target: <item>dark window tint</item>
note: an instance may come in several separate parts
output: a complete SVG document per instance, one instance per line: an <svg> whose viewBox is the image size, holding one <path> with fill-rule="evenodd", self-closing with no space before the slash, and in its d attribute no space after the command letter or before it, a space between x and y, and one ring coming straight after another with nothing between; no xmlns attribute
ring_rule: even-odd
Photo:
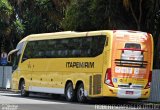
<svg viewBox="0 0 160 110"><path fill-rule="evenodd" d="M126 43L125 46L125 48L132 48L137 49L141 49L141 45L140 44L132 43Z"/></svg>
<svg viewBox="0 0 160 110"><path fill-rule="evenodd" d="M63 58L68 57L66 58L81 57L94 57L100 55L103 51L106 40L106 37L104 36L92 36L88 37L83 37L75 38L57 39L50 40L36 41L32 41L28 43L25 50L24 55L23 57L28 58Z"/></svg>
<svg viewBox="0 0 160 110"><path fill-rule="evenodd" d="M24 52L23 58L27 59L35 57L37 54L37 52L35 56L35 43L37 42L29 42L29 44L28 42Z"/></svg>

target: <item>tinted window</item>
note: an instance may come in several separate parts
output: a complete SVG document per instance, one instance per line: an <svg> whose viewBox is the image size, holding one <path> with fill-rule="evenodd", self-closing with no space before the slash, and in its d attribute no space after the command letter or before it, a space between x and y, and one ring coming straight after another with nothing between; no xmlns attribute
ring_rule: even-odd
<svg viewBox="0 0 160 110"><path fill-rule="evenodd" d="M27 43L24 53L23 58L26 58L27 59L35 57L37 54L37 52L35 56L35 42L30 42L28 43Z"/></svg>
<svg viewBox="0 0 160 110"><path fill-rule="evenodd" d="M50 40L36 41L32 41L28 43L25 50L24 55L25 58L62 58L69 57L67 58L80 57L94 57L100 55L103 51L106 40L106 37L104 36L93 36L91 37L83 37L75 38L57 39Z"/></svg>

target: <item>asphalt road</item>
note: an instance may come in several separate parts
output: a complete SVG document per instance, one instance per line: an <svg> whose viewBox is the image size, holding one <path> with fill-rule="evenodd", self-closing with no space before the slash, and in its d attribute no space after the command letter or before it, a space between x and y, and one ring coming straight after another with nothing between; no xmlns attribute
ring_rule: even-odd
<svg viewBox="0 0 160 110"><path fill-rule="evenodd" d="M147 103L134 101L127 100L111 99L108 98L104 99L93 99L83 104L75 102L71 103L67 102L63 96L62 96L57 99L55 99L48 95L40 94L30 94L30 96L25 98L20 96L21 95L16 93L5 91L0 91L0 110L148 110L158 110L160 109L160 105L158 104Z"/></svg>

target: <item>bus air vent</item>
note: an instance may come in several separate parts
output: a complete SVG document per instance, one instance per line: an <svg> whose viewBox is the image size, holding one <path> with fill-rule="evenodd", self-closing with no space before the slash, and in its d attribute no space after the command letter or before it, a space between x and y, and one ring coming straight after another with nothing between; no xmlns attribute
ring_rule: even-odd
<svg viewBox="0 0 160 110"><path fill-rule="evenodd" d="M101 75L94 75L93 78L93 95L100 94L101 92Z"/></svg>

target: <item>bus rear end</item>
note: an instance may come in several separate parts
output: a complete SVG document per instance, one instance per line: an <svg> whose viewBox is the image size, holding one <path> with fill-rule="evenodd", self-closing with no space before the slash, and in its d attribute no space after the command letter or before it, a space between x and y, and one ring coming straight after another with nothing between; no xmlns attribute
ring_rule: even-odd
<svg viewBox="0 0 160 110"><path fill-rule="evenodd" d="M104 81L104 89L103 95L114 97L122 98L137 99L141 98L142 99L148 98L150 93L150 89L152 72L153 52L153 42L151 34L143 33L145 32L129 31L115 31L113 34L112 49L110 50L111 54L111 66L110 68L106 68L106 71Z"/></svg>

